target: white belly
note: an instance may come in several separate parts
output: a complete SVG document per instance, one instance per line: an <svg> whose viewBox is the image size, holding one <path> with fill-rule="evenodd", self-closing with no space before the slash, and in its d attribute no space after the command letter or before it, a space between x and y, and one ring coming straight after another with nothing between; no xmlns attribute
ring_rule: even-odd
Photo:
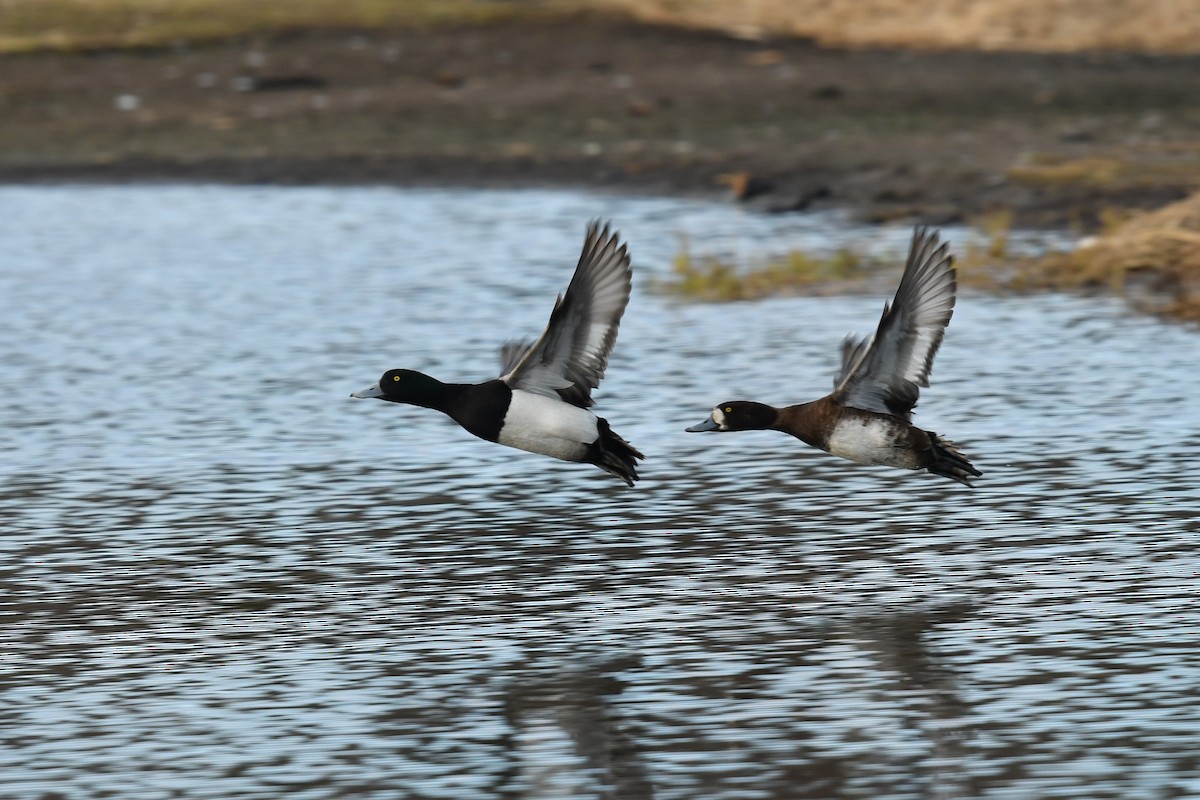
<svg viewBox="0 0 1200 800"><path fill-rule="evenodd" d="M596 418L591 412L552 398L515 389L498 440L500 444L565 460L580 460L589 445L597 440L599 434Z"/></svg>
<svg viewBox="0 0 1200 800"><path fill-rule="evenodd" d="M828 451L833 454L861 464L877 464L909 467L903 451L897 447L895 426L883 420L873 419L858 419L852 417L839 420L828 440Z"/></svg>

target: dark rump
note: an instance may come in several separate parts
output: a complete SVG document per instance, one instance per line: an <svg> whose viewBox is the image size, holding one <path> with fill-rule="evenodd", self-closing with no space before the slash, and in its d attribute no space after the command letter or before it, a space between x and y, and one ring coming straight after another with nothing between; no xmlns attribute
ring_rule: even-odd
<svg viewBox="0 0 1200 800"><path fill-rule="evenodd" d="M637 460L644 459L644 455L613 431L605 419L597 418L599 437L590 445L583 461L597 466L624 481L631 488L638 478L637 469Z"/></svg>

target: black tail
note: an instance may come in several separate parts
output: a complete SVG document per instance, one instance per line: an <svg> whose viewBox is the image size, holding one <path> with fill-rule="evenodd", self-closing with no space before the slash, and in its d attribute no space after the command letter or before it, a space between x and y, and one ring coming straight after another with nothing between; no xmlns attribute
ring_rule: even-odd
<svg viewBox="0 0 1200 800"><path fill-rule="evenodd" d="M930 441L930 461L925 467L930 473L952 479L969 487L973 486L970 481L970 477L978 477L982 475L961 452L954 443L937 435L931 431L926 431Z"/></svg>
<svg viewBox="0 0 1200 800"><path fill-rule="evenodd" d="M644 455L618 435L613 432L606 420L598 417L599 438L590 445L584 461L595 465L626 482L631 488L637 479L637 459L644 459Z"/></svg>

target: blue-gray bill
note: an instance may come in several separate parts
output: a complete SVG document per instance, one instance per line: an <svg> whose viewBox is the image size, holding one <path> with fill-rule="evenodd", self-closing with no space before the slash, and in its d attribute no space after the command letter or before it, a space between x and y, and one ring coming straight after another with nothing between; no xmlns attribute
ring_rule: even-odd
<svg viewBox="0 0 1200 800"><path fill-rule="evenodd" d="M699 432L716 431L720 430L720 427L711 416L703 422L686 428L686 432Z"/></svg>
<svg viewBox="0 0 1200 800"><path fill-rule="evenodd" d="M384 396L379 384L379 382L361 391L351 393L350 397L360 399L377 398Z"/></svg>

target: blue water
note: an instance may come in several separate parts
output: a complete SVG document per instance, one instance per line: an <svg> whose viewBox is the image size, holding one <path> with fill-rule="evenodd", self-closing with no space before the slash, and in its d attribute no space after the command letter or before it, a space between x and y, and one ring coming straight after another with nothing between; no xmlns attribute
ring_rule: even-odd
<svg viewBox="0 0 1200 800"><path fill-rule="evenodd" d="M916 420L956 441L985 474L974 491L929 475L850 464L769 432L710 437L683 433L721 399L799 402L828 392L844 334L872 330L887 293L718 305L678 303L652 290L682 245L749 261L793 247L828 251L849 244L901 260L910 231L903 226L857 229L835 215L760 217L717 203L569 193L143 186L139 187L0 187L0 364L0 798L14 798L779 798L1164 798L1200 796L1200 614L1196 593L1200 530L1200 378L1195 331L1128 313L1118 301L1048 295L998 298L964 290ZM611 217L634 253L635 291L596 409L648 456L634 490L600 471L481 443L431 411L348 398L392 366L422 369L450 381L494 377L499 342L538 334L575 264L587 220Z"/></svg>

